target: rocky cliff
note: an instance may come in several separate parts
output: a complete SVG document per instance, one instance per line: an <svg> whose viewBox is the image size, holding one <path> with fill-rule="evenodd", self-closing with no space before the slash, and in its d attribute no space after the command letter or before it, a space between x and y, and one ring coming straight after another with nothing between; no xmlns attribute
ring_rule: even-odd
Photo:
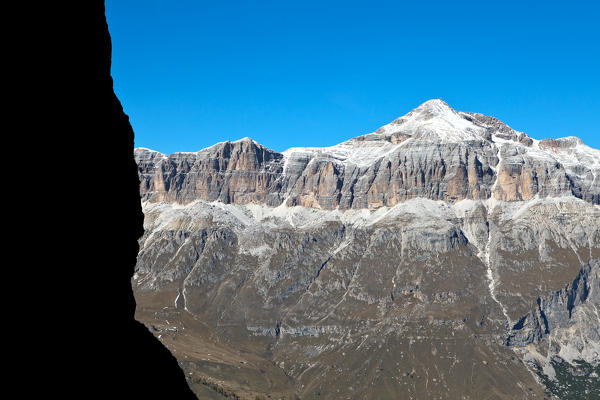
<svg viewBox="0 0 600 400"><path fill-rule="evenodd" d="M577 138L550 139L538 141L512 129L493 117L456 111L440 100L430 100L411 112L374 132L328 148L293 148L281 153L268 149L248 138L233 142L223 142L195 153L178 153L168 156L147 149L135 149L142 182L141 190L144 200L176 202L186 204L198 199L236 204L259 203L275 206L282 204L323 209L352 209L391 206L413 198L424 198L454 202L466 199L530 200L537 195L541 197L571 195L593 204L600 204L600 180L594 179L600 171L597 151L586 146Z"/></svg>
<svg viewBox="0 0 600 400"><path fill-rule="evenodd" d="M137 303L136 315L178 358L196 394L223 393L245 399L260 395L288 398L403 398L522 399L564 394L563 375L577 380L582 369L557 368L552 374L552 362L573 366L580 358L588 364L582 393L594 395L598 357L593 353L599 344L597 268L600 259L599 152L586 146L577 138L537 141L491 117L453 110L441 100L432 100L376 131L328 148L294 148L278 154L249 139L220 143L196 153L178 153L168 156L146 149L136 149L145 219L133 284ZM539 349L550 341L555 347L551 354Z"/></svg>

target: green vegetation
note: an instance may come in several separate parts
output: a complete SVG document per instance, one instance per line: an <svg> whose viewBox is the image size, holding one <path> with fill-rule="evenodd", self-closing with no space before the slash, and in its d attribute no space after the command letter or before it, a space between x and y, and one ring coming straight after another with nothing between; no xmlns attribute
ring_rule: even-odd
<svg viewBox="0 0 600 400"><path fill-rule="evenodd" d="M560 358L554 358L550 361L556 373L556 379L551 380L547 375L543 374L542 370L538 367L536 372L550 393L558 397L562 400L567 400L600 399L600 365L594 366L582 360L574 360L575 366L571 365Z"/></svg>

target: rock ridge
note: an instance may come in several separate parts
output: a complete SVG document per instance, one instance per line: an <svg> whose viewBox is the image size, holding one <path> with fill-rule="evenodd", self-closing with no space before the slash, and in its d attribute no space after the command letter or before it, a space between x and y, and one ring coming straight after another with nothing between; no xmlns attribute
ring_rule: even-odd
<svg viewBox="0 0 600 400"><path fill-rule="evenodd" d="M334 146L323 148L292 148L280 153L263 146L249 138L219 143L195 153L175 153L169 156L143 148L134 149L141 182L140 188L143 200L187 204L199 199L234 204L258 203L273 206L301 206L320 209L370 209L393 205L416 197L453 202L466 199L483 200L492 198L505 201L530 200L536 196L553 197L571 195L593 204L600 204L600 151L585 146L580 139L573 137L537 141L522 133L514 130L496 118L477 113L455 111L441 100L435 98L370 134L359 136Z"/></svg>

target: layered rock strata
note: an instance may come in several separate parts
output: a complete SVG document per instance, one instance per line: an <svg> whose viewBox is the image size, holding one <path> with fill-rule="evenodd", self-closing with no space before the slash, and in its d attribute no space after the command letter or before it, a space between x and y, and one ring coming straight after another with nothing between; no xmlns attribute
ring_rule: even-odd
<svg viewBox="0 0 600 400"><path fill-rule="evenodd" d="M281 153L269 149L248 138L233 142L223 142L195 153L176 153L169 156L146 149L136 149L135 154L142 180L141 191L144 200L176 202L186 204L198 199L235 204L262 203L272 206L284 205L328 209L352 209L391 206L412 198L424 198L454 202L466 199L530 200L535 197L572 195L594 204L600 204L600 181L596 177L600 171L598 151L587 147L577 138L553 139L538 141L512 129L493 117L456 111L440 100L432 100L371 134L360 136L338 145L326 148L293 148Z"/></svg>
<svg viewBox="0 0 600 400"><path fill-rule="evenodd" d="M455 111L441 100L433 100L376 131L328 148L294 148L278 154L249 139L220 143L196 153L178 153L168 156L150 150L136 149L145 222L133 285L138 307L136 316L177 356L195 393L228 393L239 397L423 399L444 398L543 398L547 391L563 397L568 391L560 377L578 379L577 359L586 361L586 382L596 383L593 370L600 364L594 353L598 346L598 263L600 259L599 153L575 138L537 141L489 116Z"/></svg>

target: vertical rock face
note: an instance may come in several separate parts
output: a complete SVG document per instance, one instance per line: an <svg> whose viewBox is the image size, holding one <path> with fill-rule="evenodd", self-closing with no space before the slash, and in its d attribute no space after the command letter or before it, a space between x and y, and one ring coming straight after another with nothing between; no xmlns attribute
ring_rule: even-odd
<svg viewBox="0 0 600 400"><path fill-rule="evenodd" d="M597 258L591 263L584 265L573 281L567 284L564 288L545 296L539 297L535 308L520 319L513 327L507 341L507 345L514 346L516 350L549 388L560 398L571 399L600 397L600 380L598 374L600 370L600 317L598 311L600 307L600 262Z"/></svg>
<svg viewBox="0 0 600 400"><path fill-rule="evenodd" d="M531 344L537 344L549 335L561 330L575 327L584 331L580 338L590 338L592 348L583 350L588 343L579 343L581 359L592 363L598 355L600 340L600 319L596 312L596 305L600 305L600 261L596 260L593 264L584 265L573 281L568 284L562 289L549 295L538 298L536 308L521 318L513 327L507 343L512 346L525 346ZM588 321L577 318L582 314L591 317ZM580 339L576 337L572 340ZM587 308L587 312L583 310Z"/></svg>
<svg viewBox="0 0 600 400"><path fill-rule="evenodd" d="M600 257L600 209L598 205L600 153L575 138L536 141L489 116L456 111L440 100L432 100L376 131L327 148L293 148L279 154L249 139L220 143L196 153L178 153L168 156L146 149L136 149L145 221L133 286L137 302L137 316L178 358L194 391L200 396L220 392L251 399L258 395L291 398L501 398L543 398L546 389L562 396L557 383L564 369L550 370L558 359L570 365L580 358L597 369L598 323L598 261Z"/></svg>
<svg viewBox="0 0 600 400"><path fill-rule="evenodd" d="M270 150L248 138L233 142L220 143L196 153L176 153L170 156L144 149L135 149L142 180L141 192L144 200L176 202L186 204L198 199L236 204L258 203L276 206L282 203L320 209L350 209L389 206L414 198L424 198L454 202L466 199L487 199L491 197L506 201L529 200L538 195L542 197L572 195L594 204L599 204L600 183L595 177L600 170L598 151L589 148L576 138L536 141L491 117L456 111L440 100L432 100L371 134L360 136L330 148L293 148L281 153Z"/></svg>
<svg viewBox="0 0 600 400"><path fill-rule="evenodd" d="M179 202L186 203L199 199L228 203L245 204L250 202L271 204L280 204L279 192L281 188L277 178L282 172L281 160L283 156L260 145L249 139L244 139L235 143L227 142L218 144L198 153L179 153L172 157L168 157L156 152L136 149L136 155L142 179L141 191L155 201Z"/></svg>

